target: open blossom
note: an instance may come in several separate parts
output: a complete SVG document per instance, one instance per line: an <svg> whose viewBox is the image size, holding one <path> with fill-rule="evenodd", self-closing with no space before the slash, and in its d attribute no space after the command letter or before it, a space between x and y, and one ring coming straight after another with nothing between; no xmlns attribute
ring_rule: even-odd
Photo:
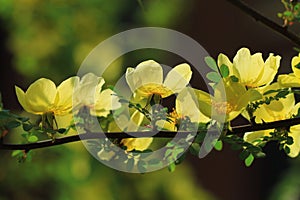
<svg viewBox="0 0 300 200"><path fill-rule="evenodd" d="M156 124L164 129L172 131L177 131L177 125L181 125L181 121L186 117L188 117L191 123L206 123L210 121L210 118L201 113L199 107L198 102L194 93L194 89L187 87L184 89L177 95L175 103L175 108L171 114L169 116L172 121L163 120L159 120ZM199 127L195 127L196 129Z"/></svg>
<svg viewBox="0 0 300 200"><path fill-rule="evenodd" d="M55 115L65 115L69 113L72 109L72 95L74 86L78 81L78 77L71 77L61 83L58 87L50 80L45 78L41 78L36 81L30 85L26 92L17 86L15 86L16 92L17 97L19 102L22 106L24 110L30 113L40 115L47 113L52 113Z"/></svg>
<svg viewBox="0 0 300 200"><path fill-rule="evenodd" d="M293 73L281 75L278 76L278 81L282 86L287 87L300 87L300 52L299 55L292 58L291 64Z"/></svg>
<svg viewBox="0 0 300 200"><path fill-rule="evenodd" d="M275 121L280 120L288 119L292 117L292 115L296 115L300 107L300 103L295 105L295 99L293 94L289 94L286 98L275 101L273 101L269 104L264 104L259 107L254 113L256 123L271 122ZM293 145L288 145L290 149L290 153L288 155L291 157L295 157L299 154L300 148L300 125L290 126L290 131L288 135L292 137L294 141ZM250 142L256 144L257 139L261 138L265 136L270 136L270 132L274 130L261 130L263 131L258 131L246 133L244 136L245 141ZM277 83L271 85L264 88L265 91L272 90L280 89L280 85Z"/></svg>
<svg viewBox="0 0 300 200"><path fill-rule="evenodd" d="M244 86L237 82L233 82L229 80L227 81L220 81L214 89L214 95L212 96L205 92L200 90L194 89L196 95L199 103L199 107L201 112L208 117L209 117L218 121L224 121L224 115L225 117L225 121L231 121L244 111L248 104L252 102L261 98L261 94L257 91L253 89L246 90Z"/></svg>
<svg viewBox="0 0 300 200"><path fill-rule="evenodd" d="M275 57L273 53L270 53L266 61L263 60L261 53L256 53L251 56L250 50L246 48L241 48L237 53L233 59L232 63L227 56L221 53L218 57L218 62L219 68L223 64L228 66L231 75L233 75L239 78L239 82L245 86L250 88L254 88L270 84L273 80L275 76L278 71L279 66L281 57L277 55Z"/></svg>
<svg viewBox="0 0 300 200"><path fill-rule="evenodd" d="M127 68L126 75L126 80L131 90L134 94L134 96L140 99L151 97L154 94L159 95L163 98L167 97L173 94L181 91L189 82L192 76L192 72L188 64L182 64L178 65L171 70L167 75L163 82L163 70L160 64L152 60L148 60L138 64L136 68Z"/></svg>
<svg viewBox="0 0 300 200"><path fill-rule="evenodd" d="M122 105L119 103L119 99L111 89L101 90L105 82L103 78L95 75L91 73L86 73L81 79L75 86L73 99L74 111L75 111L85 106L89 108L91 114L93 115L106 117L110 112L112 110L118 109Z"/></svg>

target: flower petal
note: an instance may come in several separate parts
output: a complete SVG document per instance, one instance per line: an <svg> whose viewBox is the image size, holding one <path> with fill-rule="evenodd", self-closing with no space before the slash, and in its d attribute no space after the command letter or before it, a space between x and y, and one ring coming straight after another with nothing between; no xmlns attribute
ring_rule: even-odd
<svg viewBox="0 0 300 200"><path fill-rule="evenodd" d="M278 71L279 65L280 67L280 63L281 57L279 56L275 56L271 53L265 63L263 69L263 74L262 76L256 84L258 86L267 85L271 83L274 79L274 78Z"/></svg>
<svg viewBox="0 0 300 200"><path fill-rule="evenodd" d="M294 75L296 74L290 73L292 74L288 74L280 75L278 77L278 82L284 87L300 87L300 76L298 77Z"/></svg>
<svg viewBox="0 0 300 200"><path fill-rule="evenodd" d="M32 84L29 87L26 92L27 105L32 108L33 111L40 114L51 111L51 109L53 106L55 101L57 90L56 91L56 86L51 80L44 78L40 78Z"/></svg>
<svg viewBox="0 0 300 200"><path fill-rule="evenodd" d="M186 63L178 65L171 70L167 75L165 79L164 84L167 88L173 91L173 93L177 93L181 91L182 89L186 87L190 80L192 75L192 72L190 66L187 64Z"/></svg>
<svg viewBox="0 0 300 200"><path fill-rule="evenodd" d="M221 67L223 63L225 65L229 68L230 76L233 75L237 77L238 78L240 77L239 73L235 67L234 68L232 63L227 56L221 53L221 54L218 55L218 60L217 58L218 66Z"/></svg>
<svg viewBox="0 0 300 200"><path fill-rule="evenodd" d="M95 95L95 99L96 101L93 109L91 109L91 113L94 115L98 116L102 116L106 117L110 112L112 110L114 110L120 108L121 106L119 99L111 89L105 89L100 93L96 93Z"/></svg>
<svg viewBox="0 0 300 200"><path fill-rule="evenodd" d="M156 62L152 60L148 60L141 63L137 65L137 67L133 70L132 68L128 68L126 72L126 80L132 92L136 92L136 90L148 84L162 84L163 76L163 71L161 65Z"/></svg>
<svg viewBox="0 0 300 200"><path fill-rule="evenodd" d="M292 58L291 65L292 65L292 69L296 77L300 78L300 71L299 67L295 67L300 63L300 52L299 55Z"/></svg>
<svg viewBox="0 0 300 200"><path fill-rule="evenodd" d="M71 77L61 83L57 88L57 93L56 102L55 104L57 108L56 109L56 113L54 114L58 114L62 115L67 113L71 111L72 109L73 104L72 103L72 99L74 90L74 86L78 84L79 80L79 77L75 76L76 77Z"/></svg>
<svg viewBox="0 0 300 200"><path fill-rule="evenodd" d="M30 113L37 114L41 114L39 113L34 112L28 104L26 99L26 95L22 89L17 86L15 86L15 89L18 100L21 105L25 111Z"/></svg>

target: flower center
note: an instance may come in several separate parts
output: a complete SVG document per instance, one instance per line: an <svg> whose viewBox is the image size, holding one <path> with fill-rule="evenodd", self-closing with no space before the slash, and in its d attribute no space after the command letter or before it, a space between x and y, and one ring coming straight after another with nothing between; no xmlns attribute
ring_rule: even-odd
<svg viewBox="0 0 300 200"><path fill-rule="evenodd" d="M169 96L174 93L175 92L173 92L168 88L163 85L159 84L150 83L150 84L143 85L143 86L138 89L138 91L144 94L148 95L157 94L164 97Z"/></svg>
<svg viewBox="0 0 300 200"><path fill-rule="evenodd" d="M212 105L214 109L215 109L218 114L228 114L234 110L235 108L236 107L228 102L214 102L213 100Z"/></svg>

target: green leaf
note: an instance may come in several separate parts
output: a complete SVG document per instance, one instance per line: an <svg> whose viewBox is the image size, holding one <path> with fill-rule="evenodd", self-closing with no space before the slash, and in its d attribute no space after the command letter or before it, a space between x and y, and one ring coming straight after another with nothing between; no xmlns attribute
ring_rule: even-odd
<svg viewBox="0 0 300 200"><path fill-rule="evenodd" d="M33 143L38 141L38 137L34 135L30 135L32 136L29 136L27 140L29 141L27 142Z"/></svg>
<svg viewBox="0 0 300 200"><path fill-rule="evenodd" d="M284 91L279 91L281 92L277 93L275 97L280 98L285 98L290 92L287 90L282 90Z"/></svg>
<svg viewBox="0 0 300 200"><path fill-rule="evenodd" d="M293 137L289 137L291 136L287 137L286 142L286 144L291 145L294 143Z"/></svg>
<svg viewBox="0 0 300 200"><path fill-rule="evenodd" d="M247 167L251 166L251 164L252 164L254 160L254 157L251 153L245 160L244 162Z"/></svg>
<svg viewBox="0 0 300 200"><path fill-rule="evenodd" d="M21 125L22 124L18 121L11 121L7 123L6 126L8 129L16 128L17 127Z"/></svg>
<svg viewBox="0 0 300 200"><path fill-rule="evenodd" d="M6 119L11 118L11 115L10 115L8 110L4 110L0 111L0 119Z"/></svg>
<svg viewBox="0 0 300 200"><path fill-rule="evenodd" d="M206 63L212 70L217 71L218 71L218 68L216 62L212 57L208 56L204 58L204 59Z"/></svg>
<svg viewBox="0 0 300 200"><path fill-rule="evenodd" d="M140 173L145 173L147 170L147 165L145 161L141 160L137 163L137 167Z"/></svg>
<svg viewBox="0 0 300 200"><path fill-rule="evenodd" d="M239 80L236 76L232 75L233 76L230 76L231 81L234 82L239 82Z"/></svg>
<svg viewBox="0 0 300 200"><path fill-rule="evenodd" d="M128 160L126 166L127 171L132 171L132 170L134 166L134 159L132 158Z"/></svg>
<svg viewBox="0 0 300 200"><path fill-rule="evenodd" d="M23 124L22 127L24 131L28 131L32 129L33 127L33 125L31 124Z"/></svg>
<svg viewBox="0 0 300 200"><path fill-rule="evenodd" d="M66 129L65 128L61 128L56 131L61 134L62 134L66 132Z"/></svg>
<svg viewBox="0 0 300 200"><path fill-rule="evenodd" d="M19 156L21 153L23 156L23 151L21 150L16 150L12 151L12 152L11 156L14 157Z"/></svg>
<svg viewBox="0 0 300 200"><path fill-rule="evenodd" d="M229 75L229 70L228 66L227 66L224 64L222 64L220 68L220 72L223 78L227 78Z"/></svg>
<svg viewBox="0 0 300 200"><path fill-rule="evenodd" d="M263 95L267 95L273 93L278 92L278 90L270 90L266 91Z"/></svg>
<svg viewBox="0 0 300 200"><path fill-rule="evenodd" d="M207 78L207 79L216 83L218 83L221 79L222 78L219 73L215 72L209 72L209 74L208 72L206 76Z"/></svg>
<svg viewBox="0 0 300 200"><path fill-rule="evenodd" d="M220 140L218 140L215 144L214 148L218 151L221 151L223 147L223 142Z"/></svg>
<svg viewBox="0 0 300 200"><path fill-rule="evenodd" d="M200 149L200 144L196 143L193 143L189 148L190 151L192 155L198 156Z"/></svg>
<svg viewBox="0 0 300 200"><path fill-rule="evenodd" d="M245 160L250 154L249 151L245 150L243 150L240 154L239 156L241 160Z"/></svg>
<svg viewBox="0 0 300 200"><path fill-rule="evenodd" d="M168 169L170 172L174 172L176 168L176 166L175 162L171 163L170 163L168 167Z"/></svg>

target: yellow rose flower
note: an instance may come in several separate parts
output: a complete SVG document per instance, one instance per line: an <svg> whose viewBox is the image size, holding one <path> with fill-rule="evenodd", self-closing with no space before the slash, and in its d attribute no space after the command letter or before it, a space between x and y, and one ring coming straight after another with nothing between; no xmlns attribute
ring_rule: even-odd
<svg viewBox="0 0 300 200"><path fill-rule="evenodd" d="M257 91L253 89L246 90L244 86L237 82L232 82L230 79L225 81L220 81L214 89L214 94L213 96L203 91L195 89L194 90L198 100L200 111L206 116L218 121L224 121L223 118L225 115L225 121L230 121L237 117L246 108L249 103L259 99L261 99L261 94Z"/></svg>
<svg viewBox="0 0 300 200"><path fill-rule="evenodd" d="M275 76L278 71L279 66L281 57L280 56L276 56L272 53L269 54L269 56L265 62L264 61L261 53L256 53L253 55L251 55L250 50L246 48L241 48L237 53L233 59L233 64L226 55L222 54L218 55L218 65L219 67L223 64L227 65L230 71L230 75L234 75L238 78L240 83L250 88L254 88L270 84L273 80Z"/></svg>
<svg viewBox="0 0 300 200"><path fill-rule="evenodd" d="M278 100L279 101L274 100L269 104L264 104L259 107L254 113L256 123L270 122L287 119L291 118L292 115L296 115L300 106L300 102L295 106L295 99L293 94L289 94L286 98ZM295 157L299 154L300 148L300 125L295 125L290 128L289 136L293 137L294 141L293 145L288 145L291 151L288 155L291 157ZM244 140L253 144L257 144L256 140L265 136L271 136L268 134L274 130L265 130L246 133L244 136ZM277 82L263 89L265 92L269 90L275 90L280 88L280 86Z"/></svg>
<svg viewBox="0 0 300 200"><path fill-rule="evenodd" d="M134 132L138 131L141 124L144 119L144 115L138 111L134 111L129 120L126 115L122 115L115 117L114 121L110 123L108 132L120 132L125 130L128 132ZM120 143L127 147L127 151L137 150L140 151L146 150L149 147L153 140L153 138L129 138L125 139L122 139Z"/></svg>
<svg viewBox="0 0 300 200"><path fill-rule="evenodd" d="M91 73L88 73L83 76L80 81L75 86L73 100L74 98L74 111L78 110L85 106L89 108L92 115L98 116L102 116L106 117L110 112L111 110L115 110L120 108L121 104L119 103L119 99L114 92L110 89L106 89L102 91L102 87L105 82L103 78L95 75Z"/></svg>
<svg viewBox="0 0 300 200"><path fill-rule="evenodd" d="M292 66L293 73L281 75L278 76L278 81L282 86L287 87L300 87L300 54L299 52L298 56L293 57L291 62L291 66Z"/></svg>
<svg viewBox="0 0 300 200"><path fill-rule="evenodd" d="M192 72L188 64L182 64L178 65L171 70L167 75L163 82L163 70L160 64L152 60L148 60L141 63L135 68L127 68L126 75L126 80L130 88L134 95L138 99L142 99L150 97L154 94L159 95L163 98L167 97L173 94L181 91L189 82L191 78Z"/></svg>
<svg viewBox="0 0 300 200"><path fill-rule="evenodd" d="M78 83L78 77L71 77L61 83L58 87L50 80L45 78L41 78L36 81L30 85L26 92L17 86L15 86L16 93L19 103L23 106L24 110L30 113L38 115L42 115L46 113L52 113L55 115L65 115L69 113L72 109L72 98L73 88L77 81Z"/></svg>
<svg viewBox="0 0 300 200"><path fill-rule="evenodd" d="M192 123L206 123L210 121L210 118L209 118L202 113L201 113L199 109L199 105L197 105L198 102L194 93L194 89L186 87L177 95L175 103L175 107L176 109L170 114L170 118L172 122L164 120L158 120L156 124L164 129L172 131L177 131L177 125L180 125L180 121L186 117L188 117Z"/></svg>

